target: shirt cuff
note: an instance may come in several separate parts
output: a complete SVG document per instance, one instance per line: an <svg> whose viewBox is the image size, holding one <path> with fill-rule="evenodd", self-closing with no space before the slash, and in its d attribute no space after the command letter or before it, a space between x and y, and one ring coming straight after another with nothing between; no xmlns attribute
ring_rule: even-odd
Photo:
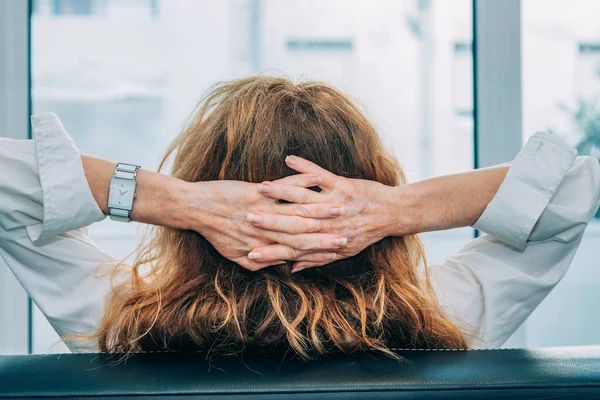
<svg viewBox="0 0 600 400"><path fill-rule="evenodd" d="M43 223L40 225L28 227L29 236L33 242L42 241L63 233L89 225L105 218L104 214L97 204L90 190L83 168L79 151L71 138L66 132L59 118L53 113L45 113L32 116L32 127L35 143L39 177L42 189L43 205Z"/></svg>
<svg viewBox="0 0 600 400"><path fill-rule="evenodd" d="M512 164L498 191L485 210L473 227L498 238L506 243L519 249L523 249L537 221L545 209L577 155L576 150L559 138L543 132L539 132L532 136Z"/></svg>

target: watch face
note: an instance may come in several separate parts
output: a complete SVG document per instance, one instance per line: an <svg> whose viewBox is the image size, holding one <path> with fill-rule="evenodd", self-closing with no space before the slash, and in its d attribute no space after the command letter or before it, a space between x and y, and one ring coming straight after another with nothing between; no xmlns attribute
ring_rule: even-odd
<svg viewBox="0 0 600 400"><path fill-rule="evenodd" d="M113 179L111 183L109 195L109 208L117 208L130 209L132 205L135 187L135 182L127 180Z"/></svg>

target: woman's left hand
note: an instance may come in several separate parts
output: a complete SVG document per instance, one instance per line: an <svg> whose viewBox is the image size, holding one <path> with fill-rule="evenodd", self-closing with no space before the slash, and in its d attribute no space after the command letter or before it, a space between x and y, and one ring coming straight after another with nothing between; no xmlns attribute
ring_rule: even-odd
<svg viewBox="0 0 600 400"><path fill-rule="evenodd" d="M392 187L373 181L346 178L335 175L311 162L296 156L290 156L285 160L289 167L303 174L315 174L321 178L321 184L315 185L323 190L319 192L295 186L285 185L275 182L264 182L257 187L262 196L286 201L293 204L281 205L293 210L281 214L271 213L255 213L248 216L254 226L270 231L291 235L308 232L336 234L347 238L347 244L336 251L337 259L343 259L357 254L370 245L388 236L398 236L410 232L409 219L404 217L409 210L399 212L400 202L403 197L402 187ZM261 255L256 261L266 262L274 260L294 260L297 255L295 247L274 244L253 249L252 253ZM310 215L308 208L320 203L338 204L340 217L325 219L306 218L298 215ZM294 264L293 272L308 268L327 264L322 262L299 261Z"/></svg>
<svg viewBox="0 0 600 400"><path fill-rule="evenodd" d="M334 204L321 203L303 206L301 209L291 204L279 204L276 200L261 195L257 189L258 184L238 181L204 181L195 183L184 183L183 206L179 202L174 209L173 216L169 221L181 221L173 225L178 228L195 230L210 242L221 255L252 271L289 261L308 261L324 263L329 262L336 257L334 251L344 246L347 241L340 235L307 231L300 231L295 234L287 234L259 228L248 222L253 215L279 213L314 218L315 220L333 218L339 215L339 208ZM283 178L273 183L285 188L302 188L315 186L320 183L320 178L313 174L299 174ZM285 249L282 253L287 258L263 260L260 253L250 251L254 248L260 248L276 243L278 250Z"/></svg>

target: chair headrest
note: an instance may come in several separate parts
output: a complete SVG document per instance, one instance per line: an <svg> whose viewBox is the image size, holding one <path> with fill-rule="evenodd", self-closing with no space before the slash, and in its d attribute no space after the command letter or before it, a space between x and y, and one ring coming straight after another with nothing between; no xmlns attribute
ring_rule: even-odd
<svg viewBox="0 0 600 400"><path fill-rule="evenodd" d="M326 394L332 397L365 399L409 396L413 398L497 398L534 398L556 393L576 394L578 398L600 398L600 346L532 349L446 351L423 350L398 351L403 360L397 361L377 353L360 353L347 357L330 357L324 360L306 361L276 355L221 358L209 361L203 353L150 353L136 354L124 359L123 355L94 354L11 356L0 356L0 397L48 397L105 398L119 396L137 397L156 396L160 398L196 395L208 398L243 394L253 399L272 398L313 398Z"/></svg>

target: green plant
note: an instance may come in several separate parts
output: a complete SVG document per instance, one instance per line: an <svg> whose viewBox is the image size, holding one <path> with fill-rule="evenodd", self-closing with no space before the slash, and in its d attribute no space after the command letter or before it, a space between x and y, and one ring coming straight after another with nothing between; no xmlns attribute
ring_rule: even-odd
<svg viewBox="0 0 600 400"><path fill-rule="evenodd" d="M596 99L590 100L586 100L579 98L576 108L570 109L564 105L559 108L570 114L576 130L581 136L575 147L580 155L590 155L600 160L600 102Z"/></svg>
<svg viewBox="0 0 600 400"><path fill-rule="evenodd" d="M600 102L598 96L592 99L588 99L578 98L577 105L573 108L569 107L564 104L558 106L561 111L568 113L572 121L574 129L580 134L580 138L575 146L579 155L587 155L592 156L600 161ZM600 218L600 210L598 210L594 218ZM600 68L599 67L596 74L600 80ZM556 134L556 133L549 129L550 133Z"/></svg>

